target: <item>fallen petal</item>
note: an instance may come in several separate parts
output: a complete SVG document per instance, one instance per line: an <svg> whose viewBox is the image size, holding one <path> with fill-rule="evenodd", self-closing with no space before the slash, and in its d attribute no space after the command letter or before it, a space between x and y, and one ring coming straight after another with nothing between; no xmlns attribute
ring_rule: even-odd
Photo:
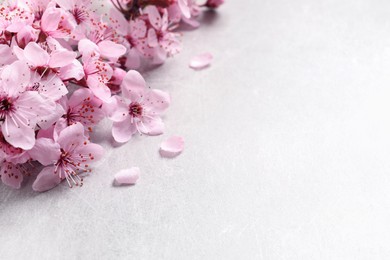
<svg viewBox="0 0 390 260"><path fill-rule="evenodd" d="M176 136L172 136L163 142L160 147L160 154L162 157L171 158L178 156L183 150L184 148L184 140L182 137Z"/></svg>
<svg viewBox="0 0 390 260"><path fill-rule="evenodd" d="M194 69L201 69L205 68L209 66L213 59L213 55L210 53L204 53L193 57L190 62L189 66Z"/></svg>
<svg viewBox="0 0 390 260"><path fill-rule="evenodd" d="M131 168L122 170L117 173L114 177L115 180L117 184L125 184L129 185L130 184L134 184L138 181L140 174L140 169L137 167L133 167Z"/></svg>

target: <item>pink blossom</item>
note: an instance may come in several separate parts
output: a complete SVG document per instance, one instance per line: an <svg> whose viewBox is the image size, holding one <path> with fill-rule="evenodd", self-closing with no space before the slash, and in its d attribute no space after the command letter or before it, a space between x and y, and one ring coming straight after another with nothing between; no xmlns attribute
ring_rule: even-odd
<svg viewBox="0 0 390 260"><path fill-rule="evenodd" d="M46 114L50 114L54 106L54 103L44 99L37 91L26 91L30 78L30 70L24 62L20 61L17 61L12 64L5 67L1 73L0 92L0 123L3 134L6 141L15 147L27 150L33 148L35 141L35 128L40 118Z"/></svg>
<svg viewBox="0 0 390 260"><path fill-rule="evenodd" d="M147 14L152 27L148 29L147 36L147 42L148 46L155 49L155 53L154 60L156 63L160 63L164 61L167 57L172 56L180 52L181 49L180 42L178 39L179 34L170 31L169 26L168 17L168 13L166 9L163 10L162 16L158 9L154 6L149 6L144 9L145 14Z"/></svg>
<svg viewBox="0 0 390 260"><path fill-rule="evenodd" d="M55 38L64 38L69 37L71 33L75 28L76 24L71 22L70 16L71 15L64 10L60 8L56 8L54 3L51 2L43 13L40 23L40 27L42 32L47 36L51 36Z"/></svg>
<svg viewBox="0 0 390 260"><path fill-rule="evenodd" d="M92 132L92 128L104 118L104 113L102 109L101 109L103 102L99 99L94 96L91 90L84 88L75 91L72 95L69 100L66 99L62 102L65 113L62 117L62 119L67 127L68 126L78 123L81 123L88 131Z"/></svg>
<svg viewBox="0 0 390 260"><path fill-rule="evenodd" d="M4 136L0 133L0 176L3 183L7 185L16 189L19 189L23 180L23 176L28 174L23 165L25 163L30 159L28 152L20 148L15 148L5 140Z"/></svg>
<svg viewBox="0 0 390 260"><path fill-rule="evenodd" d="M36 144L30 152L32 158L38 161L46 167L41 171L33 185L37 191L43 191L42 187L47 187L51 184L59 183L61 179L65 179L70 187L82 185L83 180L79 175L82 173L91 172L90 163L100 159L103 154L103 148L96 144L90 143L84 132L84 126L80 123L76 123L66 128L60 132L58 138L55 140L44 138L38 139Z"/></svg>
<svg viewBox="0 0 390 260"><path fill-rule="evenodd" d="M102 100L106 102L109 102L111 96L111 92L107 85L113 74L113 70L111 66L105 62L103 60L100 56L100 54L96 48L97 46L89 40L85 39L79 42L79 49L82 54L82 58L83 66L85 77L85 85L89 87L94 94L95 95Z"/></svg>
<svg viewBox="0 0 390 260"><path fill-rule="evenodd" d="M128 22L119 11L115 9L111 9L110 11L112 23L114 27L121 37L123 37L123 43L128 49L125 62L125 67L132 69L139 68L141 63L141 57L152 57L153 49L146 45L146 39L147 27L145 21L139 18L136 18Z"/></svg>
<svg viewBox="0 0 390 260"><path fill-rule="evenodd" d="M160 117L170 104L170 99L168 94L159 90L147 90L146 83L141 75L137 71L131 70L126 75L121 86L122 92L124 98L114 97L112 102L106 105L106 109L108 113L109 118L114 121L112 131L113 136L116 141L121 143L129 141L133 135L137 132L149 135L158 135L163 133L164 129L164 125Z"/></svg>
<svg viewBox="0 0 390 260"><path fill-rule="evenodd" d="M90 0L5 0L0 5L0 179L4 184L14 188L20 188L24 177L30 175L28 166L35 166L39 163L44 166L31 187L36 191L45 191L57 186L62 180L67 180L69 186L82 185L81 173L90 172L90 163L100 158L103 152L102 146L90 142L89 133L93 131L99 122L106 117L113 121L112 134L116 142L126 142L135 134L158 135L164 132L164 124L161 117L170 104L170 96L165 92L147 87L144 79L139 72L133 70L126 72L128 68L147 68L150 64L162 64L165 59L178 53L181 49L179 25L183 22L195 27L200 24L196 19L203 7L217 8L223 0L204 0L204 4L198 4L197 0L121 0L111 1L116 9L108 13L101 12ZM162 144L160 153L179 154L184 146L183 140L177 137L166 141ZM115 177L119 183L135 183L139 176L139 168L131 168L123 171ZM211 60L211 55L204 55L192 60L191 66L198 68L207 66Z"/></svg>

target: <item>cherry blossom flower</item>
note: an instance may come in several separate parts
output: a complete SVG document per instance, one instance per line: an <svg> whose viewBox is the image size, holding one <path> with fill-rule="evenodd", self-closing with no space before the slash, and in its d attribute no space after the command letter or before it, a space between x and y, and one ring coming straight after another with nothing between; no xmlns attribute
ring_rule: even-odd
<svg viewBox="0 0 390 260"><path fill-rule="evenodd" d="M167 57L172 56L180 52L181 47L178 38L179 34L170 31L169 26L168 16L168 12L165 8L161 16L158 9L154 6L149 6L144 9L145 14L147 14L152 28L149 28L147 35L147 42L149 47L155 48L156 53L154 59L156 63L160 63L164 61Z"/></svg>
<svg viewBox="0 0 390 260"><path fill-rule="evenodd" d="M123 44L127 47L128 51L126 55L125 68L136 69L140 67L141 61L141 56L148 57L152 57L153 49L146 45L146 38L147 28L146 23L143 19L137 18L128 22L119 11L115 9L111 9L110 11L112 23L117 32L123 37Z"/></svg>
<svg viewBox="0 0 390 260"><path fill-rule="evenodd" d="M23 165L25 163L30 159L28 152L20 148L16 148L14 147L6 141L2 133L0 133L0 176L3 183L15 189L19 189L23 180L23 176L28 174Z"/></svg>
<svg viewBox="0 0 390 260"><path fill-rule="evenodd" d="M72 22L69 18L71 15L64 10L60 8L55 7L55 3L50 2L48 6L43 13L40 23L40 27L43 35L47 36L51 36L55 38L64 38L69 37L71 33L75 28L76 24Z"/></svg>
<svg viewBox="0 0 390 260"><path fill-rule="evenodd" d="M63 115L61 120L64 122L64 125L69 126L77 123L81 123L88 131L92 132L92 128L103 119L105 115L102 109L101 109L103 102L99 99L94 96L91 90L84 88L75 91L72 95L69 100L65 99L61 102L66 113Z"/></svg>
<svg viewBox="0 0 390 260"><path fill-rule="evenodd" d="M129 141L133 135L137 132L149 135L158 135L163 133L164 129L164 125L160 117L170 104L170 98L168 94L159 90L147 90L146 83L139 72L132 70L126 74L121 87L124 98L114 97L112 102L106 105L106 110L110 119L114 121L112 131L113 136L116 141L121 143Z"/></svg>
<svg viewBox="0 0 390 260"><path fill-rule="evenodd" d="M163 62L180 51L180 24L185 23L195 27L200 25L196 19L204 7L217 8L224 0L204 0L202 5L195 0L112 0L112 10L108 13L93 5L91 0L5 0L0 5L0 178L2 183L16 189L20 188L25 177L30 175L30 169L39 163L44 166L31 187L36 191L46 191L66 180L69 186L82 186L82 173L90 171L90 163L100 158L103 152L102 147L92 142L94 135L89 136L101 120L107 117L113 121L111 132L115 140L122 143L129 141L134 134L158 135L164 132L164 124L161 117L170 104L170 96L161 90L147 88L144 78L139 72L127 69L143 69ZM184 146L182 139L174 137L162 144L160 153L179 154ZM118 183L136 183L140 170L135 167L122 171L115 177ZM190 67L203 68L211 62L211 55L206 54L191 61Z"/></svg>
<svg viewBox="0 0 390 260"><path fill-rule="evenodd" d="M80 123L71 125L60 132L58 138L54 140L46 138L42 138L38 139L36 144L33 149L29 152L32 158L38 161L46 167L41 171L32 187L47 187L47 183L59 183L61 179L65 179L70 187L82 185L84 180L80 176L81 173L91 172L90 163L101 158L103 154L103 148L99 145L90 142L84 133L84 126ZM40 188L37 190L42 191Z"/></svg>
<svg viewBox="0 0 390 260"><path fill-rule="evenodd" d="M30 78L30 71L27 65L21 61L16 61L10 65L6 66L1 73L0 92L0 121L1 129L6 140L8 142L15 147L27 150L33 148L35 141L35 132L34 130L40 117L50 113L54 106L54 103L44 99L37 91L26 91Z"/></svg>

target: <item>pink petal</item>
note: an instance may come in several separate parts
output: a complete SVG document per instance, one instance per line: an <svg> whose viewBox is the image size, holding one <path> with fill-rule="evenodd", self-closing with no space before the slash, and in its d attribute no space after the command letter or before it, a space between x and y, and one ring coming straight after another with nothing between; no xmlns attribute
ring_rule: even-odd
<svg viewBox="0 0 390 260"><path fill-rule="evenodd" d="M137 167L131 167L133 168L121 170L114 176L116 183L121 184L134 184L138 181L140 174L140 169Z"/></svg>
<svg viewBox="0 0 390 260"><path fill-rule="evenodd" d="M41 25L42 31L47 32L51 32L57 30L59 24L61 19L61 12L59 11L54 8L49 8L42 14Z"/></svg>
<svg viewBox="0 0 390 260"><path fill-rule="evenodd" d="M115 8L111 8L110 11L110 18L117 22L112 24L116 26L115 27L116 31L122 35L126 35L127 33L127 29L129 25L129 23L125 18L123 14Z"/></svg>
<svg viewBox="0 0 390 260"><path fill-rule="evenodd" d="M59 24L61 19L61 12L55 8L48 8L43 14L41 20L41 27L44 32L51 32L57 30Z"/></svg>
<svg viewBox="0 0 390 260"><path fill-rule="evenodd" d="M150 29L149 29L147 37L148 41L148 45L153 48L158 46L158 41L156 31L152 28Z"/></svg>
<svg viewBox="0 0 390 260"><path fill-rule="evenodd" d="M30 82L30 70L28 66L25 62L21 61L15 61L11 65L5 66L1 74L2 81L6 84L2 84L2 88L8 95L13 96L19 96L21 92L24 92L26 87Z"/></svg>
<svg viewBox="0 0 390 260"><path fill-rule="evenodd" d="M162 24L161 17L159 12L156 6L155 6L150 5L145 8L144 7L144 11L148 16L150 22L153 27L158 30L159 29L161 28Z"/></svg>
<svg viewBox="0 0 390 260"><path fill-rule="evenodd" d="M10 47L6 44L0 44L0 57L2 57L0 62L0 66L3 66L7 64L11 64L12 62L16 60L16 58L12 51L12 48Z"/></svg>
<svg viewBox="0 0 390 260"><path fill-rule="evenodd" d="M59 100L60 99L68 93L68 89L67 88L61 79L55 74L50 74L49 77L41 78L42 77L38 74L34 74L33 81L31 82L35 82L39 83L38 91L40 95L50 100L55 101Z"/></svg>
<svg viewBox="0 0 390 260"><path fill-rule="evenodd" d="M112 132L114 138L116 142L123 143L127 142L133 137L131 136L137 132L137 131L134 123L132 125L130 117L127 117L126 120L125 120L121 122L115 122L113 123Z"/></svg>
<svg viewBox="0 0 390 260"><path fill-rule="evenodd" d="M200 22L198 21L194 18L183 18L183 21L187 24L193 27L194 28L198 28L200 26Z"/></svg>
<svg viewBox="0 0 390 260"><path fill-rule="evenodd" d="M191 16L190 8L189 8L187 0L178 0L178 5L182 13L185 18L190 18Z"/></svg>
<svg viewBox="0 0 390 260"><path fill-rule="evenodd" d="M4 163L1 167L0 173L2 182L7 185L15 189L19 189L23 180L23 176L19 169L14 164L10 163Z"/></svg>
<svg viewBox="0 0 390 260"><path fill-rule="evenodd" d="M127 58L125 66L129 69L137 69L140 67L141 63L141 55L139 51L135 48L131 48L128 53L127 56Z"/></svg>
<svg viewBox="0 0 390 260"><path fill-rule="evenodd" d="M151 110L154 115L159 115L161 114L169 107L170 103L170 98L169 94L160 90L154 89L153 89L146 94L143 103Z"/></svg>
<svg viewBox="0 0 390 260"><path fill-rule="evenodd" d="M122 56L126 53L126 49L123 45L119 44L117 44L111 41L106 40L99 43L98 44L98 45L100 52L101 55L108 58L112 58L117 59L121 56Z"/></svg>
<svg viewBox="0 0 390 260"><path fill-rule="evenodd" d="M53 173L55 172L55 171L54 167L45 167L38 175L32 186L33 190L39 192L43 192L51 189L55 187L60 183L61 183L61 179L58 174Z"/></svg>
<svg viewBox="0 0 390 260"><path fill-rule="evenodd" d="M59 51L55 51L51 53L51 57L49 61L49 66L52 68L57 68L66 66L71 64L75 59L77 55L75 52L73 52L65 50L61 50Z"/></svg>
<svg viewBox="0 0 390 260"><path fill-rule="evenodd" d="M128 105L127 105L116 96L114 96L109 103L104 103L103 108L106 114L109 119L115 122L119 122L123 121L127 118L130 117L129 114L129 109Z"/></svg>
<svg viewBox="0 0 390 260"><path fill-rule="evenodd" d="M73 144L79 145L83 143L86 139L84 132L84 128L82 124L81 123L77 123L67 127L67 128L61 131L57 140L61 147L65 149L65 150L69 150L74 146Z"/></svg>
<svg viewBox="0 0 390 260"><path fill-rule="evenodd" d="M17 148L21 148L25 150L29 150L30 149L34 146L35 142L35 133L33 128L22 125L23 124L17 125L15 124L14 120L10 119L11 118L6 118L4 123L1 125L1 129L4 134L4 137L6 141L12 145Z"/></svg>
<svg viewBox="0 0 390 260"><path fill-rule="evenodd" d="M64 109L60 104L56 103L56 105L54 109L53 109L51 113L48 113L44 115L40 116L40 121L37 123L40 128L43 129L47 129L51 127L54 123L58 122L59 119L65 114L65 110Z"/></svg>
<svg viewBox="0 0 390 260"><path fill-rule="evenodd" d="M32 159L39 161L41 164L45 166L53 164L59 160L61 153L60 149L60 145L54 142L52 139L48 138L39 138L40 139L37 139L34 148L29 151L28 152Z"/></svg>
<svg viewBox="0 0 390 260"><path fill-rule="evenodd" d="M165 127L163 122L160 117L155 116L157 117L148 118L143 120L142 123L138 123L137 125L139 130L143 133L150 136L155 136L163 134Z"/></svg>
<svg viewBox="0 0 390 260"><path fill-rule="evenodd" d="M136 101L141 98L140 97L145 91L146 87L146 83L144 79L140 73L134 70L129 70L123 80L121 87L124 97L131 100L132 101Z"/></svg>
<svg viewBox="0 0 390 260"><path fill-rule="evenodd" d="M184 140L182 137L176 136L172 136L163 142L160 147L160 155L163 157L172 158L177 156L183 151L184 147Z"/></svg>
<svg viewBox="0 0 390 260"><path fill-rule="evenodd" d="M32 65L37 67L40 66L45 66L47 65L50 58L49 54L44 50L37 44L35 42L31 42L25 47L24 51L24 55L28 62Z"/></svg>
<svg viewBox="0 0 390 260"><path fill-rule="evenodd" d="M74 60L72 63L64 67L60 68L59 75L62 80L66 80L74 78L77 81L82 79L85 75L83 67L79 61L78 60Z"/></svg>
<svg viewBox="0 0 390 260"><path fill-rule="evenodd" d="M100 99L105 102L110 102L111 98L111 91L104 83L100 82L99 81L99 80L94 77L88 77L87 82L88 85L90 89L94 94L94 95Z"/></svg>
<svg viewBox="0 0 390 260"><path fill-rule="evenodd" d="M93 42L87 39L83 39L79 41L78 45L78 49L80 53L84 56L86 55L90 55L90 54L95 52L98 53L99 51L99 47Z"/></svg>
<svg viewBox="0 0 390 260"><path fill-rule="evenodd" d="M209 53L203 53L192 58L192 59L190 62L189 66L194 69L202 69L208 66L209 66L213 59L213 55Z"/></svg>

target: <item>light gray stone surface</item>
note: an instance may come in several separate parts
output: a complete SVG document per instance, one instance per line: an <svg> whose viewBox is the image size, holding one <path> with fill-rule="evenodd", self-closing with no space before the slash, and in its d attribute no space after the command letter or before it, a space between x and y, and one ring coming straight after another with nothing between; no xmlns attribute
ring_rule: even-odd
<svg viewBox="0 0 390 260"><path fill-rule="evenodd" d="M86 178L84 188L68 189L65 184L47 193L38 194L31 191L31 180L19 191L0 185L0 259L344 259L390 259L390 249L390 1L381 0L251 0L245 1L231 0L216 13L207 13L202 28L184 35L184 52L163 66L147 74L147 80L151 87L171 92L173 103L165 118L167 130L165 135L157 137L138 137L125 145L112 148L108 122L104 122L94 138L107 148L105 159L98 164L93 174ZM158 152L159 142L173 134L182 135L186 141L186 151L174 160L160 159ZM122 168L138 166L143 170L140 182L134 187L112 187L113 175ZM195 73L187 67L191 56L208 50L215 55L215 61L209 69Z"/></svg>

